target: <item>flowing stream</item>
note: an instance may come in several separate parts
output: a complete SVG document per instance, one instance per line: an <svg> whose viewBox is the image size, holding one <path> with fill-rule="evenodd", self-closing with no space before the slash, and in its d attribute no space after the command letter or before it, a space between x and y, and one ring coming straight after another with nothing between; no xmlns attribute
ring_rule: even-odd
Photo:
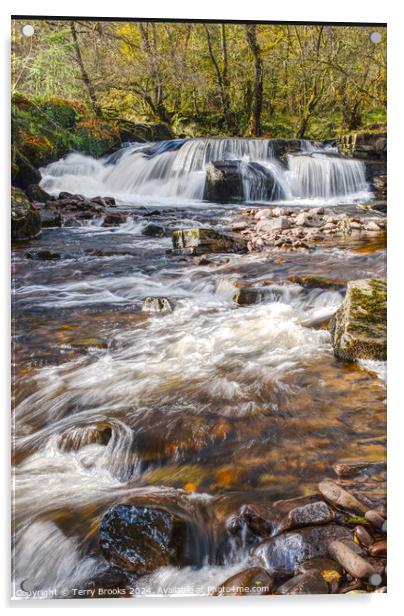
<svg viewBox="0 0 404 616"><path fill-rule="evenodd" d="M148 238L141 233L150 220L171 228L209 225L222 230L236 220L245 204L219 205L203 201L206 165L213 160L236 158L245 161L245 200L259 201L259 190L249 184L248 163L259 161L283 182L287 202L313 204L353 203L369 194L361 162L342 159L312 143L302 142L300 153L279 161L269 140L208 139L132 145L102 161L74 153L42 170L44 189L56 194L63 190L81 194L114 196L127 213L127 222L115 228L102 227L97 219L82 227L45 229L36 240L16 244L13 250L14 490L14 593L23 587L40 592L75 588L106 568L96 540L101 515L116 503L154 504L182 514L193 528L188 550L194 562L184 570L164 568L138 583L147 586L151 594L188 594L185 586L202 595L248 563L247 547L233 544L224 535L224 519L244 504L309 494L339 459L385 459L385 390L377 366L339 363L333 356L328 330L321 325L336 311L343 298L343 286L306 288L290 280L305 274L347 280L385 274L385 249L377 243L343 242L307 252L252 255L214 255L206 266L168 253L171 237ZM149 314L141 311L145 296L167 296L176 303L171 314ZM232 299L239 286L258 286L264 290L260 304L240 308ZM25 258L27 248L60 251L62 259L55 261L32 261ZM82 351L74 341L89 337L102 342Z"/></svg>

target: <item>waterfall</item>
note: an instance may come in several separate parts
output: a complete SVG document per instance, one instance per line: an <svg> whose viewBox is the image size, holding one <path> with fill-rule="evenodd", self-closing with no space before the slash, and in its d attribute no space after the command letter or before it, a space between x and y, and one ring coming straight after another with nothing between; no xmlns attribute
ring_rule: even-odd
<svg viewBox="0 0 404 616"><path fill-rule="evenodd" d="M212 162L228 160L240 161L240 167L242 192L238 201L249 202L285 201L320 199L352 202L356 198L369 199L364 162L339 157L330 147L306 140L289 140L218 138L201 139L181 139L152 143L127 145L114 154L99 160L77 153L69 154L66 158L51 164L41 170L43 188L55 196L61 191L84 194L90 198L99 194L114 196L126 203L149 200L160 202L168 199L175 203L179 200L200 201L204 199L207 165ZM292 146L294 154L288 154L288 143Z"/></svg>
<svg viewBox="0 0 404 616"><path fill-rule="evenodd" d="M288 156L288 166L291 178L291 190L295 197L306 198L318 198L331 199L338 196L348 196L367 191L367 185L365 175L365 165L363 161L347 159L333 155L315 154Z"/></svg>

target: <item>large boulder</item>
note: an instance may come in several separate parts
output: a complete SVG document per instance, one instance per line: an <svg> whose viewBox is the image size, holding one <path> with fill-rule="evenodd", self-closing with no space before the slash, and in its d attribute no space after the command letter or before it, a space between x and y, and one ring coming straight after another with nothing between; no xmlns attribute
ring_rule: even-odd
<svg viewBox="0 0 404 616"><path fill-rule="evenodd" d="M199 254L215 252L233 252L246 250L246 243L244 239L239 236L224 234L209 228L192 228L188 229L181 229L173 231L172 240L174 249L184 250L192 254Z"/></svg>
<svg viewBox="0 0 404 616"><path fill-rule="evenodd" d="M11 235L13 240L23 240L35 237L40 233L41 225L40 213L34 207L31 203L28 198L22 190L18 188L12 187L11 192Z"/></svg>
<svg viewBox="0 0 404 616"><path fill-rule="evenodd" d="M335 355L340 359L352 361L356 359L386 360L387 352L387 286L385 277L380 279L362 279L349 282L345 298L342 304L332 319L329 326Z"/></svg>
<svg viewBox="0 0 404 616"><path fill-rule="evenodd" d="M181 564L181 556L185 541L186 528L185 523L164 510L151 507L141 507L121 504L113 508L104 515L101 522L99 537L100 545L102 552L111 565L121 567L125 570L140 575L148 574L162 566L175 565Z"/></svg>

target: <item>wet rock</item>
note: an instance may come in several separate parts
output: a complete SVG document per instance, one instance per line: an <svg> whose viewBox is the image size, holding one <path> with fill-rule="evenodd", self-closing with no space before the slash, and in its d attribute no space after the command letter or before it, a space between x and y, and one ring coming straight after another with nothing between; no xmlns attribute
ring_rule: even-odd
<svg viewBox="0 0 404 616"><path fill-rule="evenodd" d="M354 535L361 545L367 547L371 546L374 542L373 538L364 526L359 525L355 527L354 531Z"/></svg>
<svg viewBox="0 0 404 616"><path fill-rule="evenodd" d="M54 198L50 195L37 184L31 184L24 190L30 200L34 202L45 203L52 200Z"/></svg>
<svg viewBox="0 0 404 616"><path fill-rule="evenodd" d="M359 358L363 359L386 360L387 351L386 324L387 300L387 292L386 279L365 279L348 282L347 291L344 301L330 322L330 330L335 354L338 358L351 361Z"/></svg>
<svg viewBox="0 0 404 616"><path fill-rule="evenodd" d="M366 579L376 572L375 568L368 562L358 554L353 551L348 545L338 540L334 540L329 543L328 550L331 557L341 564L342 567L351 575L355 578Z"/></svg>
<svg viewBox="0 0 404 616"><path fill-rule="evenodd" d="M191 228L189 229L181 229L173 231L172 240L174 249L186 249L192 254L199 254L215 252L230 252L246 250L246 242L239 236L224 234L209 228Z"/></svg>
<svg viewBox="0 0 404 616"><path fill-rule="evenodd" d="M237 292L233 297L233 301L238 304L242 306L255 304L260 302L263 298L263 294L262 290L258 289L250 288L240 288Z"/></svg>
<svg viewBox="0 0 404 616"><path fill-rule="evenodd" d="M68 345L72 348L81 350L92 349L108 349L108 342L100 338L94 337L84 337L82 338L78 338L70 341Z"/></svg>
<svg viewBox="0 0 404 616"><path fill-rule="evenodd" d="M300 284L308 288L316 288L333 289L338 288L345 287L346 281L336 278L329 278L308 274L300 276L291 276L287 279L291 282Z"/></svg>
<svg viewBox="0 0 404 616"><path fill-rule="evenodd" d="M257 595L267 595L271 593L274 584L273 580L265 570L261 567L251 567L232 576L223 583L219 585L214 594L216 596L234 596Z"/></svg>
<svg viewBox="0 0 404 616"><path fill-rule="evenodd" d="M142 235L144 235L152 237L164 237L165 233L165 228L164 226L153 223L148 223L142 230Z"/></svg>
<svg viewBox="0 0 404 616"><path fill-rule="evenodd" d="M20 153L18 153L15 169L12 180L14 186L23 189L27 188L29 185L38 184L41 180L41 175L39 171L34 167L28 159Z"/></svg>
<svg viewBox="0 0 404 616"><path fill-rule="evenodd" d="M96 196L91 199L92 202L101 205L105 207L114 207L116 204L115 199L112 197L106 197Z"/></svg>
<svg viewBox="0 0 404 616"><path fill-rule="evenodd" d="M328 556L328 545L331 541L339 539L353 543L350 532L343 527L335 524L328 524L326 525L309 527L299 530L286 532L263 542L254 550L253 555L268 571L270 575L289 575L293 574L297 566L305 561L318 557L323 557Z"/></svg>
<svg viewBox="0 0 404 616"><path fill-rule="evenodd" d="M38 251L32 250L25 252L25 256L27 259L38 260L59 260L61 257L60 253L54 253L47 250L40 250Z"/></svg>
<svg viewBox="0 0 404 616"><path fill-rule="evenodd" d="M343 571L341 565L334 560L327 558L314 558L303 563L297 567L296 572L298 574L303 574L315 570L320 573L327 584L331 593L337 592L338 587L342 580Z"/></svg>
<svg viewBox="0 0 404 616"><path fill-rule="evenodd" d="M63 221L63 227L77 228L82 226L80 222L75 218L69 218Z"/></svg>
<svg viewBox="0 0 404 616"><path fill-rule="evenodd" d="M288 514L285 519L281 521L280 528L283 530L291 530L317 524L326 524L334 520L335 515L332 509L323 501L319 501L311 503L299 507L293 508Z"/></svg>
<svg viewBox="0 0 404 616"><path fill-rule="evenodd" d="M379 558L383 558L387 557L387 544L386 540L381 540L374 543L369 548L369 553L372 557Z"/></svg>
<svg viewBox="0 0 404 616"><path fill-rule="evenodd" d="M28 198L22 190L18 188L12 187L11 190L11 236L13 240L20 240L29 239L35 237L40 233L41 223L39 212L30 202Z"/></svg>
<svg viewBox="0 0 404 616"><path fill-rule="evenodd" d="M385 518L377 511L373 510L368 510L365 514L365 518L373 527L378 529L382 529L385 522Z"/></svg>
<svg viewBox="0 0 404 616"><path fill-rule="evenodd" d="M322 576L320 572L313 570L296 576L284 583L277 589L275 594L280 595L289 595L312 594L328 594L329 590L328 585Z"/></svg>
<svg viewBox="0 0 404 616"><path fill-rule="evenodd" d="M111 437L111 427L106 424L100 424L93 426L80 426L69 429L59 435L57 440L58 446L61 450L68 451L76 451L90 444L97 444L106 445L109 441Z"/></svg>
<svg viewBox="0 0 404 616"><path fill-rule="evenodd" d="M127 214L122 212L108 212L105 217L103 223L103 227L117 226L126 222Z"/></svg>
<svg viewBox="0 0 404 616"><path fill-rule="evenodd" d="M62 218L60 213L55 207L51 206L40 207L39 213L41 222L41 227L43 228L56 227L60 227L62 223Z"/></svg>
<svg viewBox="0 0 404 616"><path fill-rule="evenodd" d="M164 510L150 507L140 507L122 504L115 507L106 513L101 521L99 539L101 549L105 557L111 564L140 575L148 574L162 566L179 565L181 561L181 551L185 538L185 526L183 522Z"/></svg>
<svg viewBox="0 0 404 616"><path fill-rule="evenodd" d="M386 158L387 152L387 134L384 132L380 133L372 132L363 132L359 133L352 133L342 136L339 140L339 150L343 153L358 158L382 160Z"/></svg>
<svg viewBox="0 0 404 616"><path fill-rule="evenodd" d="M143 304L142 310L146 312L154 312L165 313L172 312L174 308L173 302L169 299L165 297L157 297L149 296L144 299Z"/></svg>
<svg viewBox="0 0 404 616"><path fill-rule="evenodd" d="M367 511L367 507L351 494L342 488L332 480L324 480L319 483L319 490L326 500L336 507L352 513L356 513L363 514Z"/></svg>
<svg viewBox="0 0 404 616"><path fill-rule="evenodd" d="M206 168L206 174L205 193L204 198L209 201L220 203L226 203L234 201L241 201L243 198L243 187L241 169L241 162L236 160L225 160L223 161L214 161L208 164Z"/></svg>

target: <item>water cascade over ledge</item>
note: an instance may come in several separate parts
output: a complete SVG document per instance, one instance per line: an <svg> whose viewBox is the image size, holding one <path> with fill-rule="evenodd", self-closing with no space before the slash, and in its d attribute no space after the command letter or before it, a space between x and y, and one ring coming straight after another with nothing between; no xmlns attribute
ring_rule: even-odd
<svg viewBox="0 0 404 616"><path fill-rule="evenodd" d="M111 155L98 160L78 153L74 153L42 169L42 185L45 190L55 195L62 191L83 194L88 197L112 194L127 203L149 200L157 202L185 200L199 202L205 200L216 201L207 192L208 178L207 169L218 162L233 161L231 172L239 187L234 194L230 192L227 201L252 202L309 202L316 203L319 199L334 203L346 203L369 199L371 195L365 176L365 166L363 162L342 157L332 148L307 140L278 140L262 139L208 138L204 139L181 139L152 143L128 145Z"/></svg>

